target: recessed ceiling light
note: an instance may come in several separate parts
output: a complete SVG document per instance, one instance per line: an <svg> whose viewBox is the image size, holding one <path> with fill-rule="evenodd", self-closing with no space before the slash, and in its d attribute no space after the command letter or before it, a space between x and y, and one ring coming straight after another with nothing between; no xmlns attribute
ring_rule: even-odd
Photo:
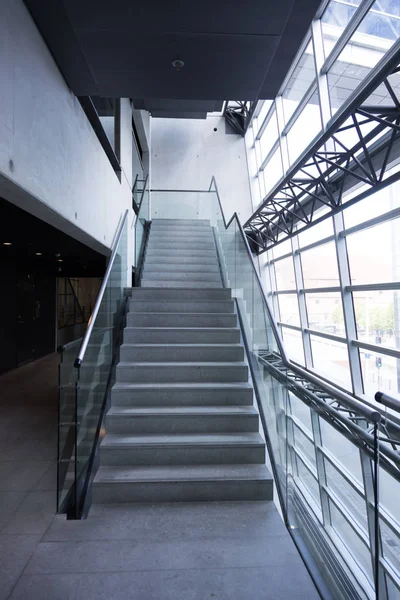
<svg viewBox="0 0 400 600"><path fill-rule="evenodd" d="M63 259L58 259L58 262L63 262Z"/></svg>
<svg viewBox="0 0 400 600"><path fill-rule="evenodd" d="M3 245L7 246L11 246L13 244L10 242L3 242Z"/></svg>
<svg viewBox="0 0 400 600"><path fill-rule="evenodd" d="M39 252L34 253L37 255L35 256L42 256L42 254L43 253Z"/></svg>

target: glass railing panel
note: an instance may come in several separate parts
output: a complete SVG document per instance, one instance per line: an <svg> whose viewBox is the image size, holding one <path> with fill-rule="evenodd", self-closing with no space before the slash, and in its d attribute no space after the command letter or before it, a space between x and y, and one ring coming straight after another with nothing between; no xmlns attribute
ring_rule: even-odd
<svg viewBox="0 0 400 600"><path fill-rule="evenodd" d="M112 364L115 339L115 327L120 318L123 309L124 291L127 281L127 221L126 219L121 235L115 257L96 319L85 357L79 370L79 379L77 389L77 411L80 424L79 428L77 452L77 473L78 477L83 475L89 463L97 437L97 428L99 424L106 390L112 376Z"/></svg>
<svg viewBox="0 0 400 600"><path fill-rule="evenodd" d="M61 351L61 359L59 367L59 425L58 448L57 496L57 506L59 511L74 483L75 475L75 438L77 378L78 374L74 366L74 362L80 347L81 340L77 340L64 346Z"/></svg>
<svg viewBox="0 0 400 600"><path fill-rule="evenodd" d="M215 193L203 191L157 191L152 190L151 195L151 219L167 219L178 220L182 219L193 220L209 220L211 225L216 225L216 212Z"/></svg>

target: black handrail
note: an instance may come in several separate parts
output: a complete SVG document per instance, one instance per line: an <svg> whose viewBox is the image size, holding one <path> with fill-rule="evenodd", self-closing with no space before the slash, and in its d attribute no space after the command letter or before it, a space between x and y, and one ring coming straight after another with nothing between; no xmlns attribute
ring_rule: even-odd
<svg viewBox="0 0 400 600"><path fill-rule="evenodd" d="M375 395L375 399L376 401L393 410L400 413L400 399L394 397L382 392L377 391Z"/></svg>

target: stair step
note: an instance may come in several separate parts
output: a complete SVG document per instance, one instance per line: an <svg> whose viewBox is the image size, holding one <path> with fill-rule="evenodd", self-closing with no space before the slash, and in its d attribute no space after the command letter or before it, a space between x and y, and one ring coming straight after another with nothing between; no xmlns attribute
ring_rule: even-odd
<svg viewBox="0 0 400 600"><path fill-rule="evenodd" d="M152 227L156 225L162 225L169 226L173 225L178 226L185 226L189 225L200 226L206 226L210 227L210 221L207 219L168 219L156 218L152 220Z"/></svg>
<svg viewBox="0 0 400 600"><path fill-rule="evenodd" d="M161 362L167 360L170 362L223 362L244 361L244 350L241 344L137 344L128 344L124 343L120 348L120 360L124 362Z"/></svg>
<svg viewBox="0 0 400 600"><path fill-rule="evenodd" d="M214 301L221 300L231 300L231 290L226 288L214 289L208 289L204 287L203 289L192 289L186 286L178 289L152 288L151 289L141 286L132 289L132 299L143 298L147 298L153 300L189 300L193 299L198 301L205 300L210 300Z"/></svg>
<svg viewBox="0 0 400 600"><path fill-rule="evenodd" d="M159 327L211 327L222 328L226 327L231 328L237 326L237 318L235 314L213 313L168 313L145 312L141 313L128 313L127 318L127 327L134 327L140 326Z"/></svg>
<svg viewBox="0 0 400 600"><path fill-rule="evenodd" d="M129 312L145 312L174 313L234 313L234 304L233 300L199 300L194 299L186 300L168 300L146 299L142 300L134 298L129 301Z"/></svg>
<svg viewBox="0 0 400 600"><path fill-rule="evenodd" d="M122 502L126 503L139 502L165 502L192 501L196 502L213 501L273 500L273 479L265 465L226 465L220 466L192 465L194 466L178 467L100 467L93 482L93 502L98 503Z"/></svg>
<svg viewBox="0 0 400 600"><path fill-rule="evenodd" d="M248 379L248 367L245 362L236 362L217 363L209 362L199 362L194 364L189 362L143 362L131 363L121 362L117 365L116 372L116 380L119 382L153 382L151 383L174 382L246 382Z"/></svg>
<svg viewBox="0 0 400 600"><path fill-rule="evenodd" d="M172 248L164 248L161 252L161 250L157 248L153 249L149 248L146 249L145 258L146 261L152 257L158 258L163 257L175 258L179 259L188 257L197 259L202 258L211 258L215 261L217 257L216 252L214 248L191 249L185 248Z"/></svg>
<svg viewBox="0 0 400 600"><path fill-rule="evenodd" d="M164 272L183 273L187 272L192 273L204 272L205 273L219 273L220 271L217 259L215 258L214 262L209 264L205 264L201 261L194 263L183 263L175 261L174 262L170 261L166 263L149 263L146 261L143 271L143 276L147 278L147 274L154 272L160 272L160 268Z"/></svg>
<svg viewBox="0 0 400 600"><path fill-rule="evenodd" d="M190 253L193 250L209 250L213 249L215 254L214 242L204 241L193 241L195 240L182 241L174 239L170 241L164 240L155 240L149 241L148 246L148 250L159 250L157 251L183 249Z"/></svg>
<svg viewBox="0 0 400 600"><path fill-rule="evenodd" d="M124 331L124 344L131 344L209 344L237 344L240 340L240 332L238 328L204 328L148 327L127 327Z"/></svg>
<svg viewBox="0 0 400 600"><path fill-rule="evenodd" d="M185 239L200 239L198 240L206 239L210 241L213 240L213 235L212 230L209 226L208 228L177 228L173 230L172 228L150 228L149 240L159 239L163 238L171 240L176 239L184 238Z"/></svg>
<svg viewBox="0 0 400 600"><path fill-rule="evenodd" d="M103 439L100 445L100 459L102 466L122 465L139 466L169 465L242 464L246 463L255 464L265 464L265 448L264 441L258 433L244 433L242 434L181 434L135 435L107 434Z"/></svg>
<svg viewBox="0 0 400 600"><path fill-rule="evenodd" d="M172 279L170 280L165 279L165 274L164 279L150 280L142 279L141 284L148 288L150 287L161 288L181 288L183 283L182 280L176 281ZM193 288L201 288L205 287L210 288L221 288L223 283L216 281L211 282L195 281L188 280L184 282L188 287Z"/></svg>
<svg viewBox="0 0 400 600"><path fill-rule="evenodd" d="M183 271L175 270L171 275L174 281L183 281L181 282L189 281L212 282L220 282L221 280L220 273L216 271L217 272L203 271ZM144 278L146 281L157 280L166 280L166 272L161 270L149 270L145 268L144 273Z"/></svg>
<svg viewBox="0 0 400 600"><path fill-rule="evenodd" d="M253 405L253 389L250 383L246 382L224 383L140 383L118 382L113 385L111 393L111 406L154 406L222 406Z"/></svg>
<svg viewBox="0 0 400 600"><path fill-rule="evenodd" d="M195 265L199 264L212 266L218 263L215 252L203 255L186 255L186 253L179 254L170 252L168 253L164 253L146 254L146 268L150 265L157 264L165 266L170 264L174 265L178 264L183 265Z"/></svg>
<svg viewBox="0 0 400 600"><path fill-rule="evenodd" d="M106 418L106 433L137 434L145 433L154 434L161 433L165 434L186 433L215 433L258 432L259 421L257 411L253 406L213 407L123 407L113 406L108 412Z"/></svg>

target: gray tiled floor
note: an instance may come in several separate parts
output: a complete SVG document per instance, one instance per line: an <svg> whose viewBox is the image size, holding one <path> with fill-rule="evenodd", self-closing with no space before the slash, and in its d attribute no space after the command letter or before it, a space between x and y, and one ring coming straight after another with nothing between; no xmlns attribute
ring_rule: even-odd
<svg viewBox="0 0 400 600"><path fill-rule="evenodd" d="M57 406L56 373L57 357L52 356L0 378L1 419L0 500L0 600L104 600L205 600L287 600L297 599L318 600L318 595L274 505L269 502L138 505L93 505L88 520L78 522L66 521L64 517L55 515L56 451L56 412Z"/></svg>

